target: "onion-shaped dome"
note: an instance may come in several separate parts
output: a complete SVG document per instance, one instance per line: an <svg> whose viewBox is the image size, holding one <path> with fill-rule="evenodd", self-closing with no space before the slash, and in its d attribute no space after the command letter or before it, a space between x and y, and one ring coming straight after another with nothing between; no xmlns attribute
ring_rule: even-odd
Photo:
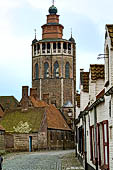
<svg viewBox="0 0 113 170"><path fill-rule="evenodd" d="M57 9L53 4L49 9L50 16L51 15L53 15L57 13Z"/></svg>

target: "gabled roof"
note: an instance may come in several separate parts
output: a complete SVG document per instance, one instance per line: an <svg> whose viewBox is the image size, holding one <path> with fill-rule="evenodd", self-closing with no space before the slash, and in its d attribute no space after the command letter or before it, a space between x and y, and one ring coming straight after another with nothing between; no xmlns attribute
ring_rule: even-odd
<svg viewBox="0 0 113 170"><path fill-rule="evenodd" d="M66 122L60 112L55 106L51 104L52 105L50 105L46 108L46 112L47 122L48 128L54 129L67 130L71 130Z"/></svg>
<svg viewBox="0 0 113 170"><path fill-rule="evenodd" d="M89 72L80 72L80 81L82 86L83 84L83 91L85 92L89 92Z"/></svg>
<svg viewBox="0 0 113 170"><path fill-rule="evenodd" d="M19 107L19 103L17 99L13 96L0 96L0 103L4 109L9 109L7 110L12 109L16 109L17 107L18 105Z"/></svg>
<svg viewBox="0 0 113 170"><path fill-rule="evenodd" d="M104 65L102 64L91 64L90 67L91 75L91 79L94 80L100 79L104 79L105 77Z"/></svg>

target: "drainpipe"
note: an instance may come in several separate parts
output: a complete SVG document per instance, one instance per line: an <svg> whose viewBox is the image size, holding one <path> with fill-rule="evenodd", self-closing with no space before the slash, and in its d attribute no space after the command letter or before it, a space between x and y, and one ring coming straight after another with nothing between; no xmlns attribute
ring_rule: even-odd
<svg viewBox="0 0 113 170"><path fill-rule="evenodd" d="M95 146L95 162L96 170L98 170L98 159L97 146L97 117L96 106L94 106L94 134L95 138L94 136Z"/></svg>

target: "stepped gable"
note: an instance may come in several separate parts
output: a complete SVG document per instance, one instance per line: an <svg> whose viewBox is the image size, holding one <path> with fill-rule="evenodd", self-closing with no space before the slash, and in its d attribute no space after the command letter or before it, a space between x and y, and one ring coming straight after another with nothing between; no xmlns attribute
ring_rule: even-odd
<svg viewBox="0 0 113 170"><path fill-rule="evenodd" d="M92 64L90 65L91 75L91 79L94 80L100 79L104 79L105 77L104 65L102 64Z"/></svg>
<svg viewBox="0 0 113 170"><path fill-rule="evenodd" d="M113 47L113 24L107 24L106 27L106 29L107 30L108 30L109 36L111 40L111 44ZM107 36L107 31L106 31L105 37L106 39L108 35Z"/></svg>
<svg viewBox="0 0 113 170"><path fill-rule="evenodd" d="M54 129L65 130L71 130L66 122L60 112L54 105L50 104L46 109L47 122L48 128Z"/></svg>
<svg viewBox="0 0 113 170"><path fill-rule="evenodd" d="M89 72L80 72L81 85L83 85L83 91L85 92L89 92Z"/></svg>

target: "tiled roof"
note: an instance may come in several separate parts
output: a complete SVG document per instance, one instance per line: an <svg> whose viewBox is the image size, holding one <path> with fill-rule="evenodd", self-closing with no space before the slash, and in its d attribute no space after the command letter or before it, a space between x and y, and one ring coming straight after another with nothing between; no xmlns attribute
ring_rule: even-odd
<svg viewBox="0 0 113 170"><path fill-rule="evenodd" d="M100 79L104 79L105 76L104 71L104 65L102 64L91 64L90 67L91 75L91 79L94 80Z"/></svg>
<svg viewBox="0 0 113 170"><path fill-rule="evenodd" d="M18 100L13 96L0 96L0 103L4 109L16 109L19 104Z"/></svg>
<svg viewBox="0 0 113 170"><path fill-rule="evenodd" d="M76 95L77 107L80 108L80 94L76 93Z"/></svg>
<svg viewBox="0 0 113 170"><path fill-rule="evenodd" d="M111 45L113 45L113 24L107 24L106 27L108 29L109 35L111 39ZM107 33L106 32L106 36L105 39L107 37Z"/></svg>
<svg viewBox="0 0 113 170"><path fill-rule="evenodd" d="M83 91L85 92L89 92L89 72L81 72L80 75L80 80L82 86L83 84Z"/></svg>
<svg viewBox="0 0 113 170"><path fill-rule="evenodd" d="M14 132L14 128L12 127L17 127L18 123L22 121L23 123L27 122L29 125L31 129L31 132L38 132L39 129L42 121L45 110L45 108L35 108L31 109L28 109L28 110L24 112L20 109L12 111L7 112L0 122L0 125L2 125L6 131L7 132Z"/></svg>
<svg viewBox="0 0 113 170"><path fill-rule="evenodd" d="M71 130L66 122L58 109L53 105L49 105L46 109L47 122L48 128L56 129L65 130Z"/></svg>
<svg viewBox="0 0 113 170"><path fill-rule="evenodd" d="M33 98L35 97L30 96L29 98L30 98L34 107L45 107L49 105L44 101Z"/></svg>

